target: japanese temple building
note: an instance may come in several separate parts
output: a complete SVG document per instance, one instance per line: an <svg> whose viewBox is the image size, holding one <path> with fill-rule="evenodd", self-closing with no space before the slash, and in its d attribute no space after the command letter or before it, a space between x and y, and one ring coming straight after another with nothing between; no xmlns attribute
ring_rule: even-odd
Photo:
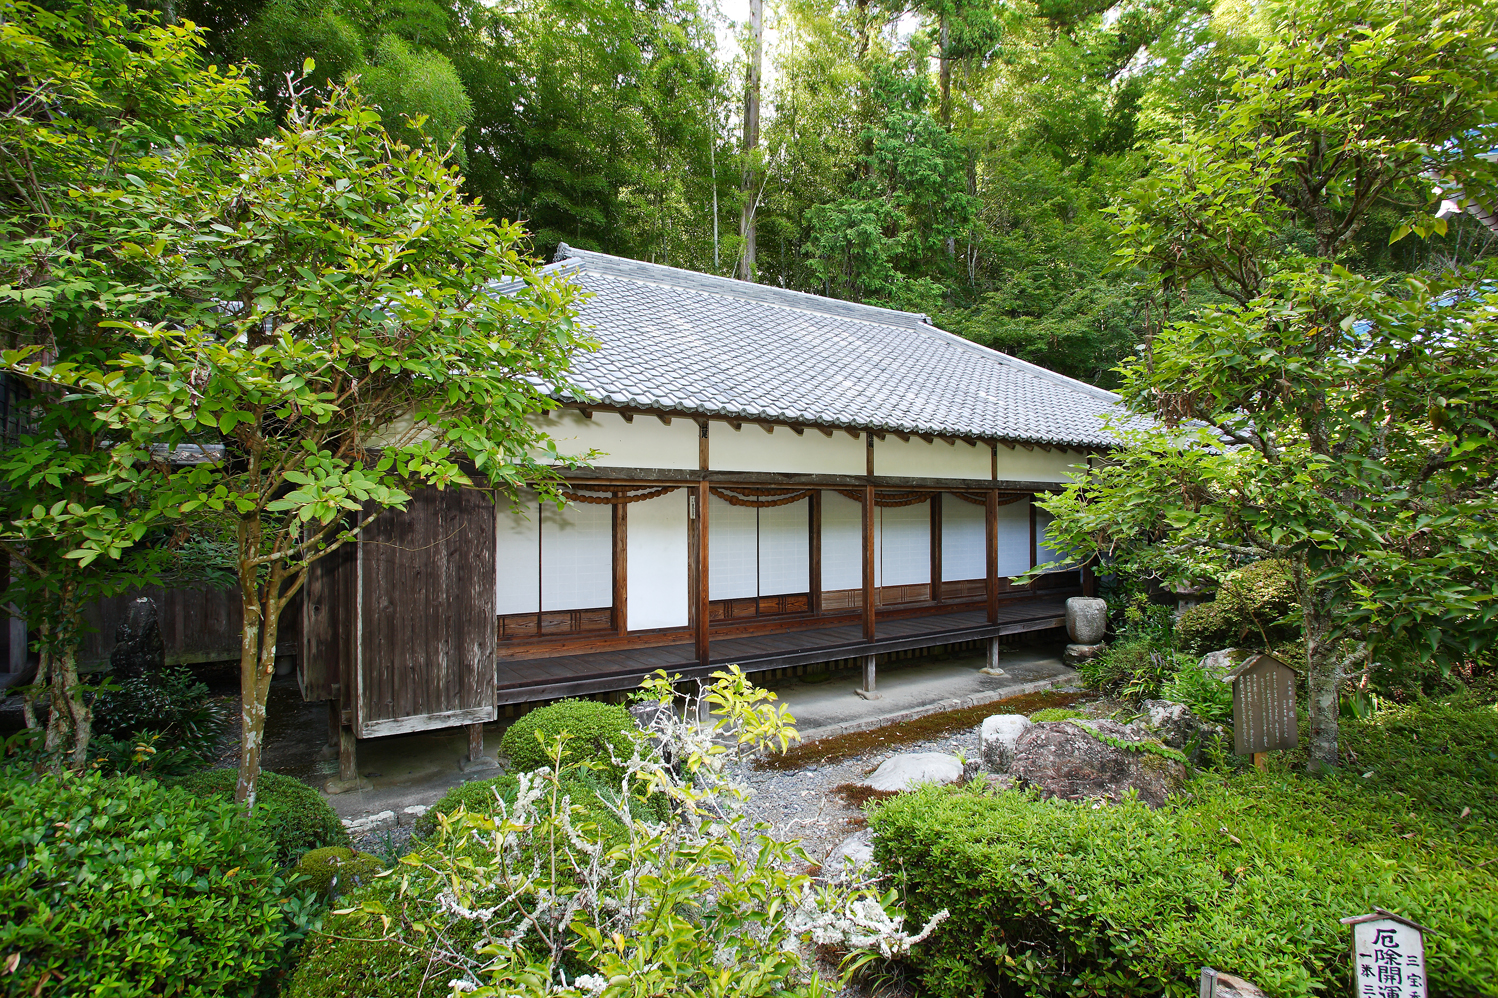
<svg viewBox="0 0 1498 998"><path fill-rule="evenodd" d="M579 316L602 346L575 358L572 379L587 397L569 396L538 421L563 454L602 453L587 469L566 471L569 504L562 510L522 495L518 511L474 491L425 492L367 528L361 541L325 559L306 585L299 673L305 698L328 700L348 739L369 737L490 721L507 704L629 689L657 668L692 679L732 662L753 673L852 659L865 665L865 691L872 693L878 655L975 642L1062 625L1065 599L1088 585L1084 568L1055 572L1021 588L1010 577L1054 559L1047 546L1048 515L1033 503L1113 443L1102 420L1119 411L1117 396L941 331L925 317L563 247L551 267L587 289Z"/></svg>

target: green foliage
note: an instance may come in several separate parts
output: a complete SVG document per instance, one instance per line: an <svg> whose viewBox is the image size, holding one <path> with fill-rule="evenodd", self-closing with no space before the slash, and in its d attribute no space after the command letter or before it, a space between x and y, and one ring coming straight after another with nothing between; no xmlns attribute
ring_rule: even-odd
<svg viewBox="0 0 1498 998"><path fill-rule="evenodd" d="M1168 651L1161 651L1147 639L1137 638L1115 644L1093 659L1079 663L1078 670L1087 686L1102 693L1119 696L1136 702L1157 697L1165 683L1173 677L1182 664L1180 657Z"/></svg>
<svg viewBox="0 0 1498 998"><path fill-rule="evenodd" d="M454 142L459 159L464 158L459 132L473 119L472 105L449 59L441 53L429 50L415 51L397 35L387 34L379 39L374 48L373 64L359 71L362 88L382 114L382 122L387 131L414 146L430 140L436 152L444 154ZM426 118L419 129L407 123L421 116Z"/></svg>
<svg viewBox="0 0 1498 998"><path fill-rule="evenodd" d="M501 741L501 750L509 759L513 770L520 771L534 770L550 763L550 745L565 731L570 737L564 751L563 761L570 764L585 761L599 766L598 772L613 782L624 773L624 764L634 751L633 733L639 729L625 706L578 699L567 699L525 713L505 731Z"/></svg>
<svg viewBox="0 0 1498 998"><path fill-rule="evenodd" d="M20 959L0 980L0 992L14 996L48 993L107 996L251 996L301 935L312 909L293 897L289 883L276 868L268 841L230 805L131 776L106 778L99 774L33 779L10 769L0 771L0 952Z"/></svg>
<svg viewBox="0 0 1498 998"><path fill-rule="evenodd" d="M339 846L330 846L311 850L304 854L296 864L296 872L307 878L306 886L318 896L329 902L373 880L385 867L380 857Z"/></svg>
<svg viewBox="0 0 1498 998"><path fill-rule="evenodd" d="M282 992L286 998L411 998L434 987L426 955L394 938L386 938L379 929L368 925L361 910L357 916L331 914L325 918L321 930L313 935L303 947L297 967ZM434 895L440 887L419 879L407 883L416 889L403 892L401 880L395 877L376 880L342 898L345 903L359 908L365 905L376 906L398 920L425 921L441 917L440 911L425 895ZM479 938L476 924L456 920L442 923L449 945L460 951L468 951ZM435 983L439 991L447 986L445 979Z"/></svg>
<svg viewBox="0 0 1498 998"><path fill-rule="evenodd" d="M1200 776L1170 805L1155 812L1135 801L1098 808L1084 802L1042 801L1030 793L923 788L879 805L870 814L879 862L900 872L904 897L913 914L950 908L952 920L912 960L928 993L957 996L1015 992L1084 996L1193 995L1201 965L1239 973L1273 995L1308 996L1340 992L1349 974L1348 933L1337 919L1381 905L1431 926L1427 954L1433 996L1491 993L1491 971L1498 959L1498 876L1478 862L1498 858L1490 825L1473 822L1454 830L1345 779L1314 781L1283 774L1252 773L1230 778Z"/></svg>
<svg viewBox="0 0 1498 998"><path fill-rule="evenodd" d="M1300 610L1291 567L1286 561L1273 559L1256 562L1229 574L1224 580L1214 602L1219 605L1225 617L1241 636L1239 640L1250 642L1252 647L1268 649L1278 644L1296 639L1300 633L1294 621Z"/></svg>
<svg viewBox="0 0 1498 998"><path fill-rule="evenodd" d="M1222 681L1221 674L1202 668L1199 662L1188 658L1181 661L1179 669L1160 689L1160 698L1185 705L1203 721L1231 726L1233 718L1231 684Z"/></svg>
<svg viewBox="0 0 1498 998"><path fill-rule="evenodd" d="M1177 621L1175 629L1175 638L1183 652L1199 656L1211 651L1229 647L1241 631L1224 610L1224 606L1214 600L1198 604L1183 611Z"/></svg>
<svg viewBox="0 0 1498 998"><path fill-rule="evenodd" d="M1049 722L1070 720L1076 718L1083 718L1088 717L1085 713L1067 708L1044 708L1029 715L1029 719L1033 722Z"/></svg>
<svg viewBox="0 0 1498 998"><path fill-rule="evenodd" d="M1073 720L1074 725L1104 744L1123 751L1148 754L1186 765L1190 762L1184 754L1156 740L1135 741L1122 738L1103 732L1086 722Z"/></svg>
<svg viewBox="0 0 1498 998"><path fill-rule="evenodd" d="M294 778L267 772L261 774L253 817L272 845L276 861L284 866L294 865L307 851L332 846L347 847L350 839L339 818L319 792ZM238 773L230 769L214 769L191 774L177 784L195 797L206 800L233 801Z"/></svg>
<svg viewBox="0 0 1498 998"><path fill-rule="evenodd" d="M189 668L176 666L142 676L121 680L99 693L92 704L96 731L115 739L133 743L149 733L155 735L152 771L163 773L167 758L174 758L173 767L199 765L213 760L228 720L228 709L222 702L209 696L208 686L196 680Z"/></svg>
<svg viewBox="0 0 1498 998"><path fill-rule="evenodd" d="M669 820L670 810L665 796L657 794L617 802L620 787L616 781L610 786L597 771L572 769L563 783L563 790L577 809L580 819L597 824L601 838L612 841L624 837L624 826L611 808L625 806L635 819L659 822ZM508 809L514 806L520 783L515 775L505 775L491 779L465 783L451 789L417 820L413 830L418 837L430 837L440 827L440 818L454 816L461 810L467 813L492 817L499 813L501 804Z"/></svg>

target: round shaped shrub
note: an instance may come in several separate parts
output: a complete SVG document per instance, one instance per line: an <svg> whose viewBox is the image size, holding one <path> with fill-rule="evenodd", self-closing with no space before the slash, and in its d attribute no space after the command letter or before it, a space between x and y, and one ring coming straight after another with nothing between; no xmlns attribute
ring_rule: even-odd
<svg viewBox="0 0 1498 998"><path fill-rule="evenodd" d="M1231 626L1236 630L1238 639L1249 642L1253 647L1266 647L1299 637L1298 625L1281 622L1300 608L1289 564L1280 560L1267 560L1254 563L1234 573L1224 582L1215 601L1222 609Z"/></svg>
<svg viewBox="0 0 1498 998"><path fill-rule="evenodd" d="M1187 653L1198 655L1226 647L1233 641L1235 629L1232 620L1224 611L1224 607L1214 600L1187 609L1179 617L1175 626L1175 635L1178 646Z"/></svg>
<svg viewBox="0 0 1498 998"><path fill-rule="evenodd" d="M108 777L98 774L33 777L6 769L0 772L0 953L20 960L3 979L7 995L106 995L117 998L153 995L229 996L254 994L265 973L279 966L296 927L288 913L288 892L262 828L244 819L234 805L206 799L135 776Z"/></svg>
<svg viewBox="0 0 1498 998"><path fill-rule="evenodd" d="M440 815L453 815L461 807L469 813L488 815L497 814L500 799L510 806L518 795L518 780L512 775L503 775L492 779L470 782L452 788L416 821L412 831L419 837L428 837L438 829ZM583 771L564 774L561 787L581 813L574 813L574 821L587 821L596 824L605 838L623 840L626 830L614 814L599 798L599 793L609 793L611 799L618 794L618 785L606 786L594 773ZM654 794L643 799L636 797L629 801L630 813L640 820L660 822L669 818L669 803L663 794Z"/></svg>
<svg viewBox="0 0 1498 998"><path fill-rule="evenodd" d="M291 866L310 850L332 846L349 847L350 839L339 818L319 792L296 779L270 772L262 772L259 778L254 816L274 844L277 861ZM237 780L237 771L230 769L216 769L193 774L180 781L179 786L196 797L232 802Z"/></svg>
<svg viewBox="0 0 1498 998"><path fill-rule="evenodd" d="M631 735L636 729L635 721L624 706L568 698L530 712L515 721L501 739L501 750L508 756L513 770L529 771L553 764L549 748L564 730L570 735L561 758L564 763L591 760L604 764L599 772L615 779L622 774L622 768L613 764L611 758L627 759L634 753Z"/></svg>
<svg viewBox="0 0 1498 998"><path fill-rule="evenodd" d="M310 878L306 885L325 900L332 901L342 894L371 881L385 867L379 857L347 848L334 846L311 850L302 856L296 867L297 872Z"/></svg>

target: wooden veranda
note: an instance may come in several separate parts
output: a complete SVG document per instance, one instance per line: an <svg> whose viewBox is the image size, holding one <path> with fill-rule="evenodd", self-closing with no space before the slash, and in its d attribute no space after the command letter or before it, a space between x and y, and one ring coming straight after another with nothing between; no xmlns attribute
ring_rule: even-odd
<svg viewBox="0 0 1498 998"><path fill-rule="evenodd" d="M706 666L698 657L698 650L690 638L670 645L541 658L500 658L497 664L496 703L500 705L629 689L658 668L685 679L700 678L728 664L736 664L748 673L942 646L1064 626L1066 594L1002 601L992 624L983 608L877 621L872 640L866 638L861 623L745 636L715 638L710 641Z"/></svg>

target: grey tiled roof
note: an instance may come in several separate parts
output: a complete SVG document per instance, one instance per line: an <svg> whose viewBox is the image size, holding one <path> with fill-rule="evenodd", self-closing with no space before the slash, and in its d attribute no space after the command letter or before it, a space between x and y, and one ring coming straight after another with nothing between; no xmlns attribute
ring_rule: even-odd
<svg viewBox="0 0 1498 998"><path fill-rule="evenodd" d="M580 304L580 318L602 346L574 357L572 382L599 403L755 420L1081 446L1105 446L1113 442L1100 418L1119 411L1118 396L938 330L922 315L879 308L574 249L563 244L548 271L569 273L591 295Z"/></svg>

